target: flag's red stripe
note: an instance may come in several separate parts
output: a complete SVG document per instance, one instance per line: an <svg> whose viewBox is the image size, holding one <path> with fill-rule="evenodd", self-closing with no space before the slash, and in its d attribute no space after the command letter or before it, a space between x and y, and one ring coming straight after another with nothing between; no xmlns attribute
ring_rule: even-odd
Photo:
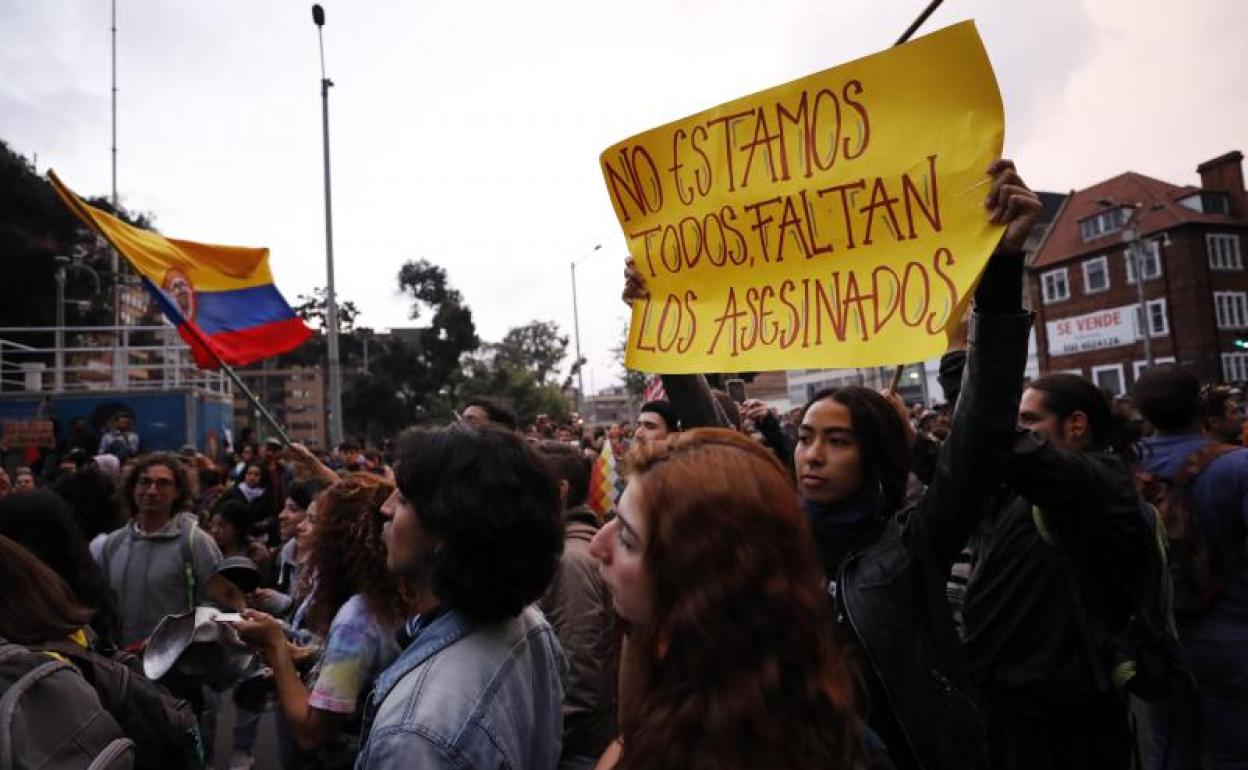
<svg viewBox="0 0 1248 770"><path fill-rule="evenodd" d="M198 335L185 325L179 327L180 334L191 347L197 364L200 368L216 368L216 363L210 353L205 350L200 340L206 340L227 364L234 366L242 366L292 350L300 345L311 336L311 331L298 317L264 324L246 329L209 335L200 331Z"/></svg>

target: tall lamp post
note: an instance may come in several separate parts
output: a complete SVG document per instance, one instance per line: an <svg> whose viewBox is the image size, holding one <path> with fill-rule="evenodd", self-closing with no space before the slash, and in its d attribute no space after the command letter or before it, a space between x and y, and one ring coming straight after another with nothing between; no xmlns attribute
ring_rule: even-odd
<svg viewBox="0 0 1248 770"><path fill-rule="evenodd" d="M576 270L577 264L588 258L601 249L601 244L595 244L590 251L579 259L571 262L572 295L574 314L574 334L576 354L577 388L576 406L578 413L582 412L582 406L584 394L583 381L583 361L579 333L579 319L577 299Z"/></svg>
<svg viewBox="0 0 1248 770"><path fill-rule="evenodd" d="M324 10L320 4L313 4L312 9L313 19L318 31L318 42L320 51L323 130L323 147L327 277L326 300L326 317L328 350L330 418L328 427L330 446L337 446L343 439L342 396L342 381L339 348L339 329L335 287L333 252L329 130L328 93L334 82L326 78L323 43Z"/></svg>
<svg viewBox="0 0 1248 770"><path fill-rule="evenodd" d="M1096 201L1097 205L1108 209L1118 207L1128 208L1130 212L1124 226L1122 237L1123 242L1127 243L1132 265L1134 270L1137 300L1140 312L1140 329L1146 368L1153 368L1155 361L1152 343L1151 318L1145 296L1144 284L1145 278L1144 244L1140 236L1139 222L1141 212L1144 208L1144 204L1140 202L1117 203L1113 198L1101 198ZM1157 210L1161 208L1160 204L1153 204L1149 210Z"/></svg>

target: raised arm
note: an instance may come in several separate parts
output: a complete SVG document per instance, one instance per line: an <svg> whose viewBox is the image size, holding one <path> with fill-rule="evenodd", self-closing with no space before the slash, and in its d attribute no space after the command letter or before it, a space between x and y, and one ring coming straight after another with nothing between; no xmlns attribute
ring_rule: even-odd
<svg viewBox="0 0 1248 770"><path fill-rule="evenodd" d="M1008 226L976 289L969 331L969 345L959 398L953 416L949 438L940 450L935 473L917 515L912 518L908 532L911 546L922 558L932 559L935 572L947 571L978 522L988 497L1005 480L1009 453L1016 434L1018 404L1021 397L1031 316L1022 306L1024 255L1021 248L1041 208L1038 198L1025 185L1009 161L998 161L988 171L995 179L986 203L991 220Z"/></svg>

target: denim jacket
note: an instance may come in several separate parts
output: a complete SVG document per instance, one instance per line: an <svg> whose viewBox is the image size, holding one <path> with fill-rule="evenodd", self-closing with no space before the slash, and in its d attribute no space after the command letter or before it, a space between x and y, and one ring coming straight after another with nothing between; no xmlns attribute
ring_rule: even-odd
<svg viewBox="0 0 1248 770"><path fill-rule="evenodd" d="M483 768L511 770L555 770L558 763L563 728L561 706L567 665L552 629L537 608L528 607L518 616L494 625L477 625L452 608L433 620L379 677L367 708L372 721L356 762L356 770L393 770L413 768Z"/></svg>

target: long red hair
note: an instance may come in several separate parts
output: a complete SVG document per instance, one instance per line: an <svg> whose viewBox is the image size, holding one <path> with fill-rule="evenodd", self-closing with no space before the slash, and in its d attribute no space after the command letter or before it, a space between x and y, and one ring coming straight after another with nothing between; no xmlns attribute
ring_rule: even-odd
<svg viewBox="0 0 1248 770"><path fill-rule="evenodd" d="M699 429L640 446L628 455L631 483L636 483L646 534L644 562L653 598L653 615L631 631L624 672L627 696L621 703L622 770L694 770L850 768L866 765L861 726L853 705L853 676L848 658L835 641L833 620L812 537L790 478L776 458L759 444L729 430Z"/></svg>

